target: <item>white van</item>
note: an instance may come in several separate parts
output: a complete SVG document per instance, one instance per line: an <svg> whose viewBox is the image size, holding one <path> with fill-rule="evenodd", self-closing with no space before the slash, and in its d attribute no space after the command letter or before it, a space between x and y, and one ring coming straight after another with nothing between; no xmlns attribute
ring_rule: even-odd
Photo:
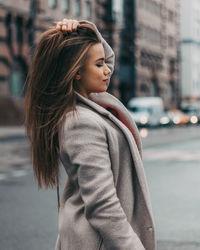
<svg viewBox="0 0 200 250"><path fill-rule="evenodd" d="M159 97L135 97L130 99L127 105L127 107L131 114L134 120L138 126L156 126L160 125L160 120L164 110L163 102L161 98Z"/></svg>

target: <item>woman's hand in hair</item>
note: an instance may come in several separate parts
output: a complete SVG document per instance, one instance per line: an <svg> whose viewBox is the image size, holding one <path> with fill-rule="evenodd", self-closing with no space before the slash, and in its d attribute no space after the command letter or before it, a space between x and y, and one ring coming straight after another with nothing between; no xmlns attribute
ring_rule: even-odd
<svg viewBox="0 0 200 250"><path fill-rule="evenodd" d="M61 21L57 22L56 29L62 31L71 32L76 31L77 27L80 25L78 21L76 20L68 19L64 19Z"/></svg>

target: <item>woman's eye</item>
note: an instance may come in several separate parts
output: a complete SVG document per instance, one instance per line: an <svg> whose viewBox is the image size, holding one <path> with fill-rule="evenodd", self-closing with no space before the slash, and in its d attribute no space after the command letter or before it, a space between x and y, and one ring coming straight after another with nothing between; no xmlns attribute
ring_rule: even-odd
<svg viewBox="0 0 200 250"><path fill-rule="evenodd" d="M98 64L95 66L99 67L104 66L102 64Z"/></svg>

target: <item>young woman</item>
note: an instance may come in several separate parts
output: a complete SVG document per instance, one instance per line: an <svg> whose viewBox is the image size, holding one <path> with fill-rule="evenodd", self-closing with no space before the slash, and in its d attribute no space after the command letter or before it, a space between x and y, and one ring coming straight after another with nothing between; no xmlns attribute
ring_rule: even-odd
<svg viewBox="0 0 200 250"><path fill-rule="evenodd" d="M30 139L34 173L40 187L53 187L59 184L59 161L60 159L67 173L67 178L59 210L59 228L55 250L145 250L155 250L154 224L152 216L152 211L146 179L142 162L141 142L137 128L128 111L118 99L106 92L114 66L114 52L102 37L94 24L89 21L64 20L58 23L56 28L49 29L42 36L37 46L28 79L28 87L25 101L26 113L26 123L27 133Z"/></svg>

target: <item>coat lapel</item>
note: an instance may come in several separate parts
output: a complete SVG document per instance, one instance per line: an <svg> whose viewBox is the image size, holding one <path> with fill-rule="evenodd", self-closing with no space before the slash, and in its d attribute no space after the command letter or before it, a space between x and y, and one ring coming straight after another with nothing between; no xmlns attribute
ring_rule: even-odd
<svg viewBox="0 0 200 250"><path fill-rule="evenodd" d="M122 103L115 97L107 92L95 93L90 94L88 99L84 97L77 92L76 93L78 100L94 109L99 113L107 117L115 123L121 130L125 136L125 137L128 142L132 156L133 161L135 166L139 182L145 198L147 206L151 212L152 210L151 205L149 197L149 192L147 186L146 176L145 175L141 157L142 155L142 148L138 130L135 124L128 111ZM112 109L117 112L118 118L111 113L106 108Z"/></svg>
<svg viewBox="0 0 200 250"><path fill-rule="evenodd" d="M81 95L77 92L76 92L78 99L90 106L103 115L104 115L110 118L110 114L112 118L116 118L113 114L106 109L110 109L116 112L118 116L118 119L113 122L117 122L117 124L123 131L124 125L123 127L122 123L129 129L133 136L137 145L139 152L142 158L142 148L141 141L139 136L139 132L136 125L125 106L115 97L107 92L97 93L92 93L89 95L89 99L86 98ZM119 118L121 122L118 121ZM121 124L123 128L120 127Z"/></svg>

